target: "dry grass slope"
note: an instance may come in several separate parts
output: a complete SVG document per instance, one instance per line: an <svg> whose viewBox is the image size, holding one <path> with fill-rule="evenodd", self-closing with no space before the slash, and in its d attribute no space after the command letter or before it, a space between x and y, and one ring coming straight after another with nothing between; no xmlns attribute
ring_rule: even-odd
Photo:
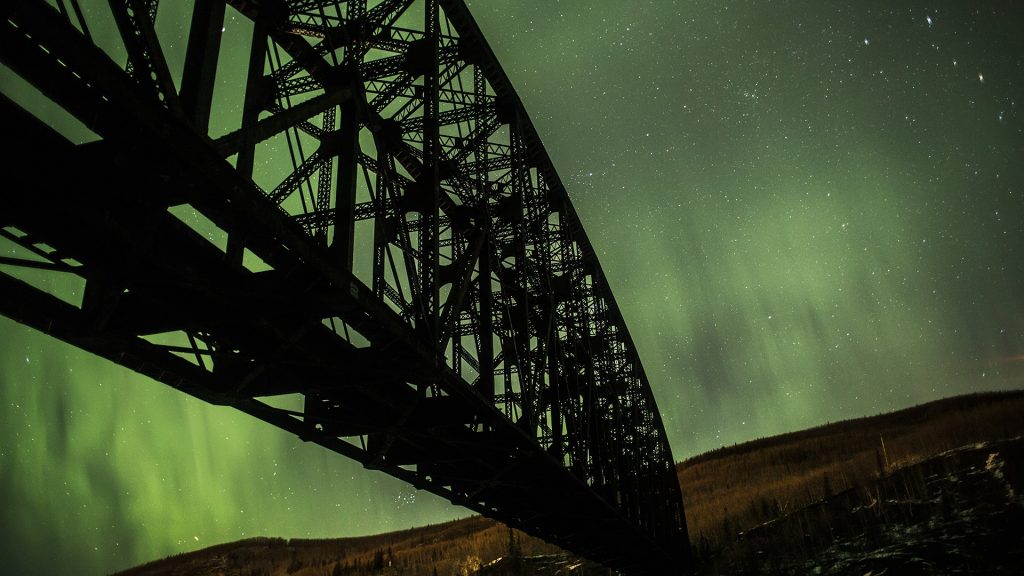
<svg viewBox="0 0 1024 576"><path fill-rule="evenodd" d="M217 576L348 576L383 575L423 576L472 574L481 565L508 554L511 546L525 555L552 554L560 549L514 530L512 537L505 526L489 519L473 517L447 523L380 535L357 538L315 540L268 538L256 538L220 545L190 553L170 557L122 572L116 576L175 576L182 575Z"/></svg>
<svg viewBox="0 0 1024 576"><path fill-rule="evenodd" d="M685 461L678 468L692 544L699 550L717 548L740 532L822 499L825 495L868 482L884 470L892 470L967 444L1011 438L1024 434L1024 392L1019 391L954 397L887 414L841 422L716 450Z"/></svg>

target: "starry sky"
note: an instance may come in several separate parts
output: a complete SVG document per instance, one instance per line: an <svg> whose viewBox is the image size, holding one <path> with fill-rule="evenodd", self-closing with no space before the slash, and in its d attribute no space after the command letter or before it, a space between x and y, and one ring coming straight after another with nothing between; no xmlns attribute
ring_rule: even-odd
<svg viewBox="0 0 1024 576"><path fill-rule="evenodd" d="M1024 42L1024 10L1012 1L973 2L669 1L476 0L469 5L527 108L595 246L650 378L677 460L723 445L967 392L1024 387ZM325 537L372 533L449 519L467 513L234 411L208 405L0 317L0 506L4 517L0 556L15 573L104 573L173 553L248 536ZM56 125L63 120L7 70L0 70L0 88ZM163 2L157 32L180 45L189 2ZM225 47L245 39L236 14L225 24ZM116 43L116 32L99 24L93 34ZM238 123L229 110L213 125ZM243 75L225 71L226 87Z"/></svg>

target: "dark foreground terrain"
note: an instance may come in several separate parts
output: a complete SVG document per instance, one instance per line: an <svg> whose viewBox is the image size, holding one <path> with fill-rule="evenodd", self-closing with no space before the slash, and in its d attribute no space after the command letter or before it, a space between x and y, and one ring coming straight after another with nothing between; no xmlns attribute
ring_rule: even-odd
<svg viewBox="0 0 1024 576"><path fill-rule="evenodd" d="M732 544L705 562L704 571L711 573L862 576L866 574L923 575L967 574L988 575L1020 575L1024 571L1024 441L1019 439L966 446L899 469L867 485L854 487L830 496L820 502L740 534Z"/></svg>
<svg viewBox="0 0 1024 576"><path fill-rule="evenodd" d="M789 575L911 576L1024 574L1024 391L954 397L897 412L838 423L716 450L679 464L679 476L686 502L691 541L701 575L782 574ZM611 572L488 519L474 518L370 537L324 540L249 539L163 559L120 573L124 576L161 576L195 574L202 576L450 576L595 576Z"/></svg>

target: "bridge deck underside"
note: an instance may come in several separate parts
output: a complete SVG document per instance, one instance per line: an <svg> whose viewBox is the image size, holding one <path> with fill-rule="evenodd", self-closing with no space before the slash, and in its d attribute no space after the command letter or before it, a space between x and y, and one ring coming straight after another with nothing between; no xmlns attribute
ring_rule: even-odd
<svg viewBox="0 0 1024 576"><path fill-rule="evenodd" d="M434 200L408 199L405 207L376 205L377 231L405 228L405 288L420 294L395 297L404 285L375 276L365 283L352 269L352 245L345 261L344 226L358 217L357 185L342 186L346 171L355 171L359 143L322 145L337 161L331 230L308 224L326 213L289 214L241 168L259 130L275 131L256 113L243 136L211 139L202 128L210 112L187 104L191 93L167 83L144 20L139 45L123 70L54 9L35 1L5 6L0 60L101 137L98 141L77 145L2 95L0 113L21 144L2 160L9 181L0 216L3 239L30 256L0 260L0 313L210 402L232 406L290 432L626 573L664 573L688 562L685 525L672 459L643 374L619 382L595 368L573 367L626 337L621 370L636 374L640 366L610 295L593 295L603 277L581 231L560 184L545 189L543 220L559 213L558 238L569 238L580 262L540 265L547 291L538 291L526 268L527 253L520 250L507 268L502 257L536 228L527 205L524 217L508 218L508 204L536 191L543 176L526 176L526 193L512 185L517 161L537 167L539 140L509 136L510 157L496 160L480 151L493 145L478 141L476 153L457 159L439 146L438 118L460 114L429 107L404 129L419 131L420 150L394 143L394 121L370 110L365 96L346 109L351 89L315 110L331 118L356 114L375 139L378 171L390 159L406 166L400 173L433 191ZM447 186L470 163L477 164L478 190L491 190L487 179L507 163L506 194L457 197ZM580 328L559 282L575 284L602 303L607 319ZM27 269L81 279L82 293L70 299L22 277ZM178 209L193 210L228 235L226 245L217 245L183 220ZM273 38L274 28L263 20L275 3L231 2ZM506 90L504 75L484 50L490 76L478 95ZM461 3L443 2L448 17L478 35ZM302 407L278 408L267 397L301 396ZM310 60L291 37L272 41L293 47L295 63ZM366 3L349 2L346 15L358 22ZM533 134L516 99L512 100L523 131ZM383 265L384 243L403 244L393 237L373 243ZM438 4L426 3L427 22L437 17ZM401 53L406 70L415 58L411 48ZM422 99L429 81L408 90ZM461 213L474 210L465 226L456 226ZM243 252L263 262L255 267L244 263ZM149 95L139 75L157 82ZM308 109L289 117L293 128ZM196 9L218 3L196 0ZM485 222L479 214L502 213Z"/></svg>

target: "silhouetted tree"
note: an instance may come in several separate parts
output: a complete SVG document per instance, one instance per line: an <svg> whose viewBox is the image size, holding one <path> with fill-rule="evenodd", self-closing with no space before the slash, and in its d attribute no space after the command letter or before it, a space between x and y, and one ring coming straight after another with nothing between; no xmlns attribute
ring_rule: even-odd
<svg viewBox="0 0 1024 576"><path fill-rule="evenodd" d="M378 549L375 553L372 565L373 569L379 571L383 569L384 565L384 553L383 549Z"/></svg>
<svg viewBox="0 0 1024 576"><path fill-rule="evenodd" d="M508 527L508 549L507 553L509 558L519 558L521 551L515 531L512 527Z"/></svg>

